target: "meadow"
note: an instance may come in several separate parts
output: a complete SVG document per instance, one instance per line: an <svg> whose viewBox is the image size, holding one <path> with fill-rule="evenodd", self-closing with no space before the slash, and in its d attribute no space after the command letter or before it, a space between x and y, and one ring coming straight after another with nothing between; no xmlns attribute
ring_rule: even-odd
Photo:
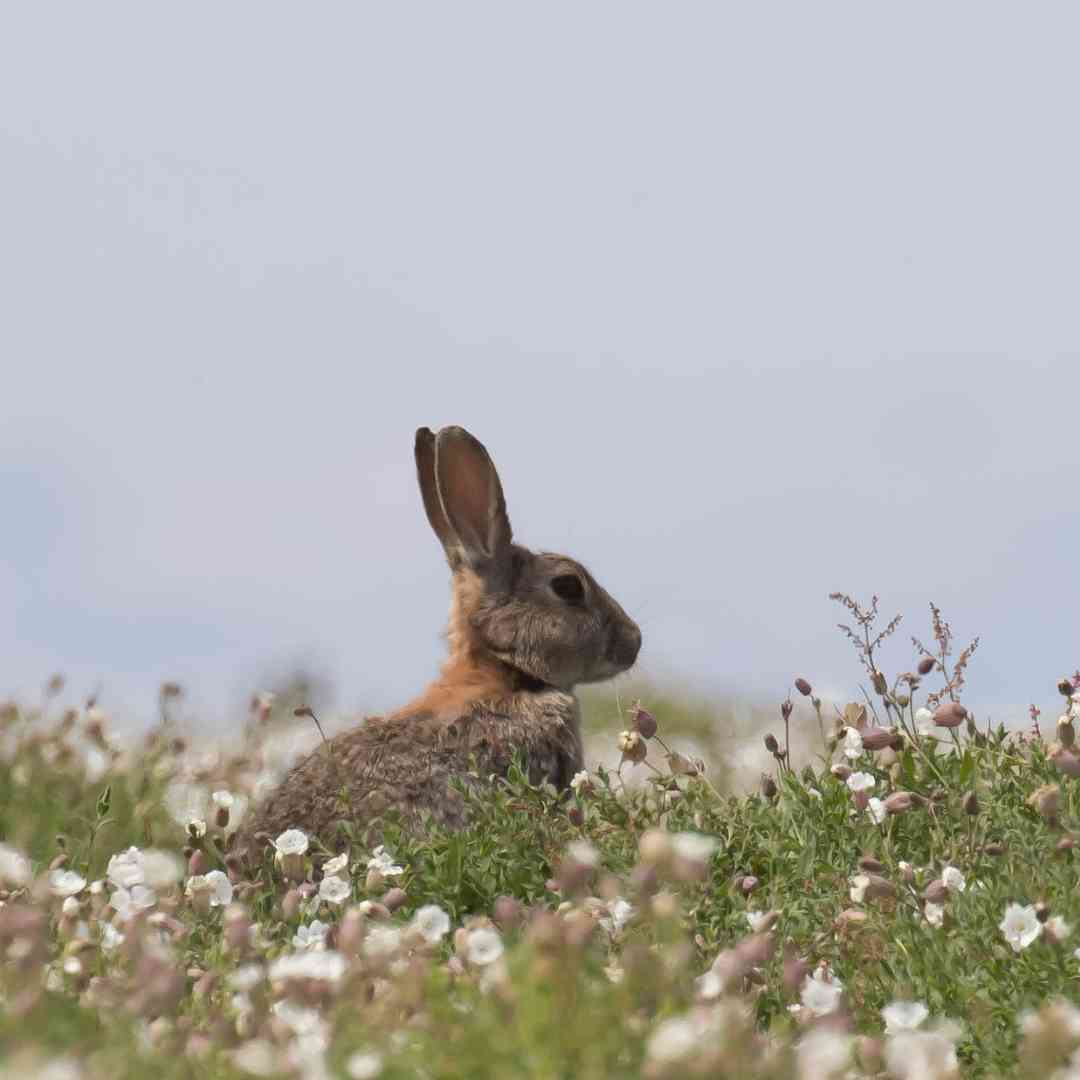
<svg viewBox="0 0 1080 1080"><path fill-rule="evenodd" d="M651 1077L816 1078L1080 1077L1080 896L1077 891L1080 672L1059 677L1060 716L1031 715L1024 729L988 728L962 705L977 642L961 648L936 608L924 639L911 638L910 671L883 671L880 646L901 634L899 621L836 595L856 659L849 702L823 703L804 672L780 696L763 742L772 765L750 792L735 790L707 714L656 691L611 716L610 698L588 700L593 731L615 720L615 759L580 772L568 794L529 786L520 771L495 784L463 788L473 808L468 829L407 831L387 820L380 847L367 849L344 822L333 853L294 828L274 839L257 874L230 854L231 838L249 802L272 789L281 732L313 723L305 702L255 695L239 746L192 744L175 718L184 689L165 684L148 734L125 746L114 740L103 703L65 707L63 678L51 679L39 701L0 705L0 1077L95 1078Z"/></svg>

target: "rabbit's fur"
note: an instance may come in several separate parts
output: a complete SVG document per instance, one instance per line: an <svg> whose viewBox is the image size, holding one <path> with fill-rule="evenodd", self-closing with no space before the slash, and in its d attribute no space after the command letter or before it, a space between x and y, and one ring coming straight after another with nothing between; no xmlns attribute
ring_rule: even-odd
<svg viewBox="0 0 1080 1080"><path fill-rule="evenodd" d="M633 665L642 641L638 627L580 564L564 556L533 552L514 544L499 477L483 445L461 427L447 427L435 434L425 427L416 433L415 452L419 484L428 519L446 554L452 573L452 602L448 629L449 657L436 681L418 698L391 716L372 718L321 746L291 770L274 794L258 807L235 847L259 860L267 843L288 828L299 828L335 849L342 843L334 824L347 819L374 836L380 816L393 809L410 819L425 811L452 828L464 824L463 798L448 784L452 777L471 779L505 775L516 753L522 756L533 784L548 781L563 790L583 763L575 685L609 678Z"/></svg>

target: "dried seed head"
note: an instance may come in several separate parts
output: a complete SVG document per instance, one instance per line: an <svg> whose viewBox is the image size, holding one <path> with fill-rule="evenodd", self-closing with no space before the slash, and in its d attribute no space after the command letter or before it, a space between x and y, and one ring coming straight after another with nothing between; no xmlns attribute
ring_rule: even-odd
<svg viewBox="0 0 1080 1080"><path fill-rule="evenodd" d="M656 734L658 726L654 717L651 713L640 706L640 704L636 704L634 711L633 728L645 739L650 739Z"/></svg>
<svg viewBox="0 0 1080 1080"><path fill-rule="evenodd" d="M907 708L910 703L910 699L909 695L903 694L898 694L895 699L897 705L901 708Z"/></svg>
<svg viewBox="0 0 1080 1080"><path fill-rule="evenodd" d="M935 666L936 662L932 657L927 656L922 658L917 666L917 671L919 675L925 676L932 672Z"/></svg>
<svg viewBox="0 0 1080 1080"><path fill-rule="evenodd" d="M1070 677L1067 676L1061 679L1057 685L1058 692L1067 697L1071 697L1072 693L1074 692L1075 688Z"/></svg>
<svg viewBox="0 0 1080 1080"><path fill-rule="evenodd" d="M778 788L776 783L771 775L767 773L763 773L761 777L760 785L763 796L770 800L774 799L778 793Z"/></svg>
<svg viewBox="0 0 1080 1080"><path fill-rule="evenodd" d="M1064 714L1058 718L1057 727L1057 736L1060 743L1067 748L1072 747L1075 741L1075 729L1070 714Z"/></svg>
<svg viewBox="0 0 1080 1080"><path fill-rule="evenodd" d="M872 684L876 692L880 695L886 694L888 690L888 683L884 674L875 670L872 675Z"/></svg>
<svg viewBox="0 0 1080 1080"><path fill-rule="evenodd" d="M790 700L785 700L780 707L782 717L786 722L790 717L794 706Z"/></svg>
<svg viewBox="0 0 1080 1080"><path fill-rule="evenodd" d="M299 911L301 900L301 895L298 889L293 888L288 890L282 900L281 904L283 917L286 921L290 921L296 917Z"/></svg>
<svg viewBox="0 0 1080 1080"><path fill-rule="evenodd" d="M935 726L953 729L961 725L967 717L967 710L957 702L948 702L938 707L933 716L933 722Z"/></svg>
<svg viewBox="0 0 1080 1080"><path fill-rule="evenodd" d="M966 793L962 802L962 806L964 811L967 815L974 816L978 814L980 810L978 798L975 791L971 790Z"/></svg>
<svg viewBox="0 0 1080 1080"><path fill-rule="evenodd" d="M811 696L812 692L812 688L810 684L805 678L799 677L794 680L794 687L804 696Z"/></svg>

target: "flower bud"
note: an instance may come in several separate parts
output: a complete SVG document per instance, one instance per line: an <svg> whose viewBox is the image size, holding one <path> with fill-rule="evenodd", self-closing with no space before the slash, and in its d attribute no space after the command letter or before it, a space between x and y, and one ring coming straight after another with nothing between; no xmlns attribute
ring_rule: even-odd
<svg viewBox="0 0 1080 1080"><path fill-rule="evenodd" d="M368 869L365 881L365 887L368 892L375 892L382 888L385 881L385 877L378 867L374 866Z"/></svg>
<svg viewBox="0 0 1080 1080"><path fill-rule="evenodd" d="M782 717L786 722L790 717L794 706L790 700L785 700L780 707Z"/></svg>
<svg viewBox="0 0 1080 1080"><path fill-rule="evenodd" d="M919 675L925 676L932 672L935 666L936 662L932 657L924 656L917 665L917 671Z"/></svg>
<svg viewBox="0 0 1080 1080"><path fill-rule="evenodd" d="M756 876L750 875L745 875L739 883L739 887L743 894L749 896L759 884L759 880Z"/></svg>
<svg viewBox="0 0 1080 1080"><path fill-rule="evenodd" d="M945 883L940 879L935 879L929 883L923 893L924 899L931 903L941 905L948 899L949 893Z"/></svg>
<svg viewBox="0 0 1080 1080"><path fill-rule="evenodd" d="M301 901L301 896L298 889L292 888L287 891L282 900L281 905L283 918L287 921L293 920L299 912Z"/></svg>
<svg viewBox="0 0 1080 1080"><path fill-rule="evenodd" d="M1042 817L1048 822L1056 821L1060 807L1060 789L1058 785L1048 784L1040 787L1028 798L1027 803Z"/></svg>
<svg viewBox="0 0 1080 1080"><path fill-rule="evenodd" d="M1071 696L1075 688L1070 677L1067 676L1060 680L1057 686L1058 692L1067 697Z"/></svg>
<svg viewBox="0 0 1080 1080"><path fill-rule="evenodd" d="M896 704L902 709L907 708L910 703L910 696L906 694L898 694L895 698Z"/></svg>
<svg viewBox="0 0 1080 1080"><path fill-rule="evenodd" d="M580 827L584 824L585 818L584 812L580 806L575 803L570 805L567 811L567 816L570 822L576 827Z"/></svg>
<svg viewBox="0 0 1080 1080"><path fill-rule="evenodd" d="M869 855L864 855L859 860L858 864L861 869L870 873L883 873L885 869L885 865L875 858Z"/></svg>
<svg viewBox="0 0 1080 1080"><path fill-rule="evenodd" d="M230 818L230 812L228 807L223 806L219 806L216 811L215 816L215 823L218 828L223 829L227 828Z"/></svg>
<svg viewBox="0 0 1080 1080"><path fill-rule="evenodd" d="M406 892L399 887L395 887L388 890L382 897L382 902L392 914L406 903L408 898Z"/></svg>
<svg viewBox="0 0 1080 1080"><path fill-rule="evenodd" d="M997 857L1005 854L1006 848L1004 844L999 842L991 842L983 845L983 852L990 856Z"/></svg>
<svg viewBox="0 0 1080 1080"><path fill-rule="evenodd" d="M872 674L872 684L876 692L880 695L886 694L888 690L888 683L886 678L883 673L875 670Z"/></svg>
<svg viewBox="0 0 1080 1080"><path fill-rule="evenodd" d="M933 723L939 727L954 729L962 724L967 716L967 710L957 702L948 702L939 706L933 714Z"/></svg>
<svg viewBox="0 0 1080 1080"><path fill-rule="evenodd" d="M884 800L884 805L888 814L897 815L907 812L915 803L915 798L910 792L904 791L895 791Z"/></svg>
<svg viewBox="0 0 1080 1080"><path fill-rule="evenodd" d="M337 947L343 954L355 956L359 950L366 930L366 920L363 914L357 906L351 906L345 913L338 927L337 942Z"/></svg>
<svg viewBox="0 0 1080 1080"><path fill-rule="evenodd" d="M962 802L962 807L965 813L970 816L976 816L980 811L979 802L975 791L971 790L966 793Z"/></svg>
<svg viewBox="0 0 1080 1080"><path fill-rule="evenodd" d="M771 775L767 773L762 773L760 784L762 795L767 799L772 800L777 796L778 792L777 784Z"/></svg>
<svg viewBox="0 0 1080 1080"><path fill-rule="evenodd" d="M618 745L622 755L622 760L637 764L644 760L647 754L647 743L637 731L623 731L619 737Z"/></svg>
<svg viewBox="0 0 1080 1080"><path fill-rule="evenodd" d="M1057 736L1060 743L1067 748L1072 747L1075 741L1075 730L1070 714L1064 714L1058 719L1057 726Z"/></svg>
<svg viewBox="0 0 1080 1080"><path fill-rule="evenodd" d="M200 876L205 874L208 868L208 860L206 854L200 849L194 849L191 854L188 861L188 876Z"/></svg>
<svg viewBox="0 0 1080 1080"><path fill-rule="evenodd" d="M769 753L776 755L779 749L779 745L777 739L772 733L767 733L764 738L764 743L765 747Z"/></svg>
<svg viewBox="0 0 1080 1080"><path fill-rule="evenodd" d="M653 715L648 711L638 705L635 710L633 724L635 730L645 739L650 739L656 734L658 725Z"/></svg>
<svg viewBox="0 0 1080 1080"><path fill-rule="evenodd" d="M830 772L835 778L841 781L845 781L851 776L852 770L846 765L842 763L838 763L831 766Z"/></svg>
<svg viewBox="0 0 1080 1080"><path fill-rule="evenodd" d="M523 911L521 903L513 897L504 895L497 898L492 914L493 920L501 931L506 932L520 925L523 917Z"/></svg>
<svg viewBox="0 0 1080 1080"><path fill-rule="evenodd" d="M897 734L894 730L878 727L869 727L860 732L863 748L867 750L878 751L893 746L897 739Z"/></svg>
<svg viewBox="0 0 1080 1080"><path fill-rule="evenodd" d="M810 696L812 693L812 688L808 681L804 678L800 677L794 680L795 688L804 696Z"/></svg>
<svg viewBox="0 0 1080 1080"><path fill-rule="evenodd" d="M1073 836L1065 835L1056 843L1056 851L1061 854L1066 854L1076 846L1076 841Z"/></svg>
<svg viewBox="0 0 1080 1080"><path fill-rule="evenodd" d="M1051 750L1048 756L1055 766L1066 775L1074 778L1080 776L1080 756L1064 747L1058 746Z"/></svg>

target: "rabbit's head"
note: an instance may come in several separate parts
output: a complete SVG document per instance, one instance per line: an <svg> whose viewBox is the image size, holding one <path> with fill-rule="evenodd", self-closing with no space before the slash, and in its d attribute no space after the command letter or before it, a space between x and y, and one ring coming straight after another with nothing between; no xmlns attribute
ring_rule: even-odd
<svg viewBox="0 0 1080 1080"><path fill-rule="evenodd" d="M514 543L499 476L483 445L461 427L442 428L437 434L424 427L417 431L415 449L419 483L428 520L443 547L453 574L454 602L450 625L451 653L468 653L475 664L489 657L522 673L525 684L534 683L569 691L575 684L605 680L633 666L642 643L639 627L579 563L563 555L532 552Z"/></svg>

